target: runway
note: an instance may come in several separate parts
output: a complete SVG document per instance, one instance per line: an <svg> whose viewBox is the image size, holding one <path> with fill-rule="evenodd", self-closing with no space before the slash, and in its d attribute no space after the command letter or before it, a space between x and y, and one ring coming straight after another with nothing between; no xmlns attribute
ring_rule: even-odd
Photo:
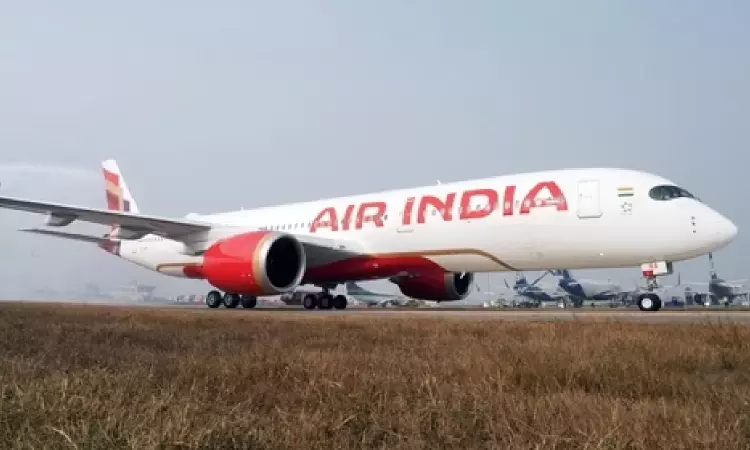
<svg viewBox="0 0 750 450"><path fill-rule="evenodd" d="M274 310L275 314L307 316L351 316L381 318L438 318L471 320L532 321L542 322L557 321L618 321L648 323L732 323L750 325L750 311L662 311L651 313L634 310L588 311L556 310L526 311L483 310L443 310L436 308L419 310L377 309L350 309L342 311L331 311L287 309Z"/></svg>
<svg viewBox="0 0 750 450"><path fill-rule="evenodd" d="M267 317L307 317L321 319L328 317L358 317L378 319L423 318L481 321L487 320L533 322L568 321L595 322L672 323L728 323L750 325L750 309L698 309L666 309L656 312L643 312L634 308L624 309L524 309L444 308L421 308L417 309L397 308L351 308L344 310L306 310L299 306L288 306L282 307L260 306L251 310L240 308L229 310L225 308L211 309L199 304L173 304L175 305L94 301L67 301L61 302L39 301L4 301L0 304L34 304L49 307L82 307L130 309L144 309L213 315L229 315L236 316L259 315Z"/></svg>
<svg viewBox="0 0 750 450"><path fill-rule="evenodd" d="M750 309L666 309L656 312L643 312L634 308L624 309L532 309L436 308L407 309L403 308L351 308L344 310L306 310L299 306L288 306L282 307L260 306L250 310L239 308L231 310L224 308L210 309L203 305L163 305L153 304L125 305L121 303L106 305L121 308L143 308L191 312L199 314L237 315L242 316L251 315L322 318L330 317L401 318L439 318L461 320L486 320L539 322L562 321L619 321L641 323L730 323L750 325ZM103 303L82 303L77 304L101 307Z"/></svg>

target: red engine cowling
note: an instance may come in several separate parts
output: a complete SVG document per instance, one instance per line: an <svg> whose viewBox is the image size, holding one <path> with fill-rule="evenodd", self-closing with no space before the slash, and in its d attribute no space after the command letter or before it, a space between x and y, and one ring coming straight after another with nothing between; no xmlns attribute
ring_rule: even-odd
<svg viewBox="0 0 750 450"><path fill-rule="evenodd" d="M474 273L452 273L441 273L421 275L410 277L401 277L390 280L398 285L401 293L409 297L421 300L438 301L453 301L462 300L467 297L471 290L474 278Z"/></svg>
<svg viewBox="0 0 750 450"><path fill-rule="evenodd" d="M218 241L205 251L200 273L209 283L219 289L232 293L258 296L279 294L291 291L302 281L306 268L306 257L304 249L300 242L293 236L274 232L258 231L240 234Z"/></svg>

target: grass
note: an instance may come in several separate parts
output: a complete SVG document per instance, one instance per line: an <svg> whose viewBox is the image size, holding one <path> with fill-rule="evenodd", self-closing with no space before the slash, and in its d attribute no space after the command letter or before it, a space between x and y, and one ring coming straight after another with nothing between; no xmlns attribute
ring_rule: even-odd
<svg viewBox="0 0 750 450"><path fill-rule="evenodd" d="M750 327L739 325L671 325L588 322L538 323L385 317L375 318L331 314L295 315L257 311L199 310L27 304L0 304L0 448L105 448L109 449L210 448L346 449L351 448L691 448L748 448L750 437Z"/></svg>

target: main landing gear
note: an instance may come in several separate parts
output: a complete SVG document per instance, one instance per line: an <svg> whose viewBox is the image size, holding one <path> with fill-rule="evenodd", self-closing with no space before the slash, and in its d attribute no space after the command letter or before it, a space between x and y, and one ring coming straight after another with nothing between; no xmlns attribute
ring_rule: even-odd
<svg viewBox="0 0 750 450"><path fill-rule="evenodd" d="M253 296L230 293L226 293L222 295L219 291L213 290L206 295L205 299L206 305L210 308L217 308L223 305L227 308L233 309L240 305L244 308L249 309L255 308L257 304L257 297Z"/></svg>
<svg viewBox="0 0 750 450"><path fill-rule="evenodd" d="M330 294L329 290L324 288L324 291L320 293L309 293L304 296L302 302L304 308L309 310L317 308L322 310L337 309L342 310L346 308L348 304L347 298L343 295L335 295Z"/></svg>

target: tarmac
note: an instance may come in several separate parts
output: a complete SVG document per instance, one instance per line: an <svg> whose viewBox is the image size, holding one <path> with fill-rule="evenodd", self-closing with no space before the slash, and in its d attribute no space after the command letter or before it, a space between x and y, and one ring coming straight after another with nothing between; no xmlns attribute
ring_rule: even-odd
<svg viewBox="0 0 750 450"><path fill-rule="evenodd" d="M470 320L493 320L538 322L561 321L620 321L642 323L732 323L750 325L750 311L672 311L644 312L637 310L580 311L570 310L546 310L530 311L481 309L469 310L452 310L436 308L432 309L403 310L395 309L349 309L341 311L330 310L326 311L317 310L283 309L273 310L286 315L339 316L381 317L444 318Z"/></svg>
<svg viewBox="0 0 750 450"><path fill-rule="evenodd" d="M225 308L211 309L201 304L176 304L172 305L97 301L67 301L61 302L39 301L28 301L20 303L41 303L50 306L64 304L68 305L125 308L141 308L158 309L164 311L174 310L189 311L199 314L219 314L246 315L259 314L267 317L280 316L314 317L319 318L339 316L381 318L439 318L461 320L489 320L539 322L562 321L654 323L728 323L750 325L750 310L718 307L711 308L673 309L665 309L655 312L643 312L635 308L607 308L593 309L589 308L563 309L556 308L530 309L452 308L444 307L411 309L407 308L349 308L345 310L307 310L299 306L259 306L250 310L239 307L231 311Z"/></svg>
<svg viewBox="0 0 750 450"><path fill-rule="evenodd" d="M259 306L250 310L239 307L233 310L224 308L210 309L203 304L175 305L153 304L125 305L121 304L110 304L115 307L146 307L167 310L173 309L194 311L198 313L213 314L262 314L266 316L282 315L287 316L311 317L342 316L381 318L438 318L468 320L493 320L539 322L560 321L602 321L606 322L619 321L639 323L729 323L750 325L750 309L730 309L719 307L705 309L700 307L689 309L665 309L655 312L644 312L635 308L593 309L589 308L563 309L556 308L532 309L449 308L445 307L411 309L403 308L349 308L345 310L307 310L299 306ZM103 306L104 302L71 302L73 303Z"/></svg>

